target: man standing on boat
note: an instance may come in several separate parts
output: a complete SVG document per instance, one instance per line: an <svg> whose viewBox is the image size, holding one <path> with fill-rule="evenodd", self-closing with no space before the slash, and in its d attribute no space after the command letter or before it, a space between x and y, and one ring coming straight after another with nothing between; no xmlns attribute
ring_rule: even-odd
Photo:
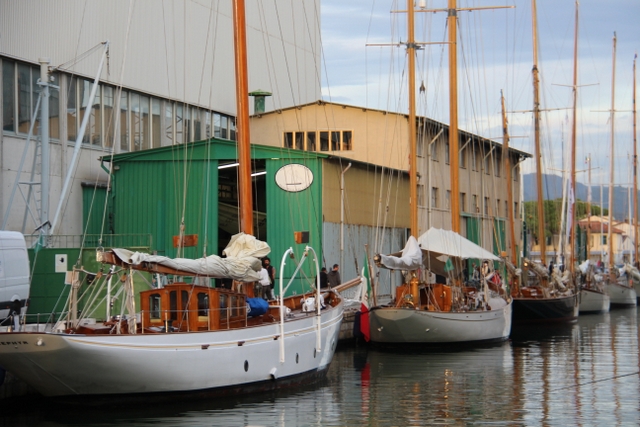
<svg viewBox="0 0 640 427"><path fill-rule="evenodd" d="M263 268L267 270L268 276L269 277L270 285L264 288L265 294L267 300L271 300L275 299L274 291L275 277L276 272L274 267L270 263L270 258L266 256L263 260Z"/></svg>
<svg viewBox="0 0 640 427"><path fill-rule="evenodd" d="M333 288L341 284L341 280L339 271L339 266L338 264L334 264L332 270L328 273L328 277L329 287Z"/></svg>

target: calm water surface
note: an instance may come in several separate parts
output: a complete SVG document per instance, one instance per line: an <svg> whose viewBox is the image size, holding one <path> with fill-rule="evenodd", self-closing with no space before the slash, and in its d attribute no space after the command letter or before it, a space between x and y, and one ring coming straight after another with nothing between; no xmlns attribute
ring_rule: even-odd
<svg viewBox="0 0 640 427"><path fill-rule="evenodd" d="M172 404L98 407L87 410L75 407L60 407L41 400L13 403L13 410L4 401L0 414L0 425L9 426L339 426L509 425L584 426L640 425L640 365L637 309L624 309L601 315L582 316L577 323L565 326L550 325L514 330L511 341L492 347L458 351L384 352L362 348L338 349L325 383L302 390L233 399L192 402L178 401Z"/></svg>

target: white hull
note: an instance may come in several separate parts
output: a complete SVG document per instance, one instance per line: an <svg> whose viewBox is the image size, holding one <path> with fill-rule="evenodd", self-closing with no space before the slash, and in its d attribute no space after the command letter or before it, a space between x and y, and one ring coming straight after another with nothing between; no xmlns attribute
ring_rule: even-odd
<svg viewBox="0 0 640 427"><path fill-rule="evenodd" d="M618 283L609 283L607 290L610 297L610 302L611 306L637 306L637 295L635 289L632 287Z"/></svg>
<svg viewBox="0 0 640 427"><path fill-rule="evenodd" d="M296 320L287 320L284 325L284 363L280 359L280 323L272 323L248 328L205 332L132 335L78 335L43 333L14 333L0 334L0 365L13 374L46 396L116 394L127 394L194 391L250 385L263 382L286 382L288 378L328 370L336 346L343 313L343 303L322 311L320 349L316 350L318 326L315 313L297 315Z"/></svg>
<svg viewBox="0 0 640 427"><path fill-rule="evenodd" d="M410 308L382 307L374 309L370 313L371 342L375 343L387 344L451 344L467 342L500 341L508 339L511 329L511 316L512 306L511 302L504 307L498 310L458 312L441 312L421 310Z"/></svg>
<svg viewBox="0 0 640 427"><path fill-rule="evenodd" d="M589 289L582 289L580 292L579 314L592 313L605 313L609 311L610 307L610 298L607 292L601 292Z"/></svg>

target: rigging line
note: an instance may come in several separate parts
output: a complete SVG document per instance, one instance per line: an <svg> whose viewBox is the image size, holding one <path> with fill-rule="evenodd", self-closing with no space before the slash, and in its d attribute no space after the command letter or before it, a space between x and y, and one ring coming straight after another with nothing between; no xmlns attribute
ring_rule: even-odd
<svg viewBox="0 0 640 427"><path fill-rule="evenodd" d="M133 0L130 0L127 22L127 30L124 44L121 69L118 84L114 95L115 99L114 114L115 114L114 129L119 129L121 116L120 109L120 104L122 97L122 83L124 79L124 74L128 48L128 42L130 34L133 9ZM103 237L109 202L109 187L110 189L113 175L113 157L117 146L116 144L121 136L114 132L110 150L110 156L109 166L110 170L107 176L107 191L105 191L105 201L103 209L102 221L101 225L99 243L102 244ZM84 246L84 237L83 242L82 246ZM85 236L87 230L85 228ZM95 195L95 188L94 190L94 197Z"/></svg>
<svg viewBox="0 0 640 427"><path fill-rule="evenodd" d="M68 61L64 63L58 65L51 68L52 71L59 70L65 70L69 71L74 72L72 68L68 68L75 66L75 65L91 55L94 51L98 50L104 46L104 42L100 42L88 50Z"/></svg>

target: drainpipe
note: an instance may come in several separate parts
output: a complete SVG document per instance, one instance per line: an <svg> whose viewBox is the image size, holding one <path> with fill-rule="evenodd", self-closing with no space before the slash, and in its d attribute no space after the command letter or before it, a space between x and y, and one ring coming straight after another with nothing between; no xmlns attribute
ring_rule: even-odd
<svg viewBox="0 0 640 427"><path fill-rule="evenodd" d="M344 188L344 177L345 173L349 170L352 165L350 162L345 169L341 173L340 192L341 190L341 209L340 211L341 215L340 222L341 226L340 231L340 267L343 268L344 248Z"/></svg>

